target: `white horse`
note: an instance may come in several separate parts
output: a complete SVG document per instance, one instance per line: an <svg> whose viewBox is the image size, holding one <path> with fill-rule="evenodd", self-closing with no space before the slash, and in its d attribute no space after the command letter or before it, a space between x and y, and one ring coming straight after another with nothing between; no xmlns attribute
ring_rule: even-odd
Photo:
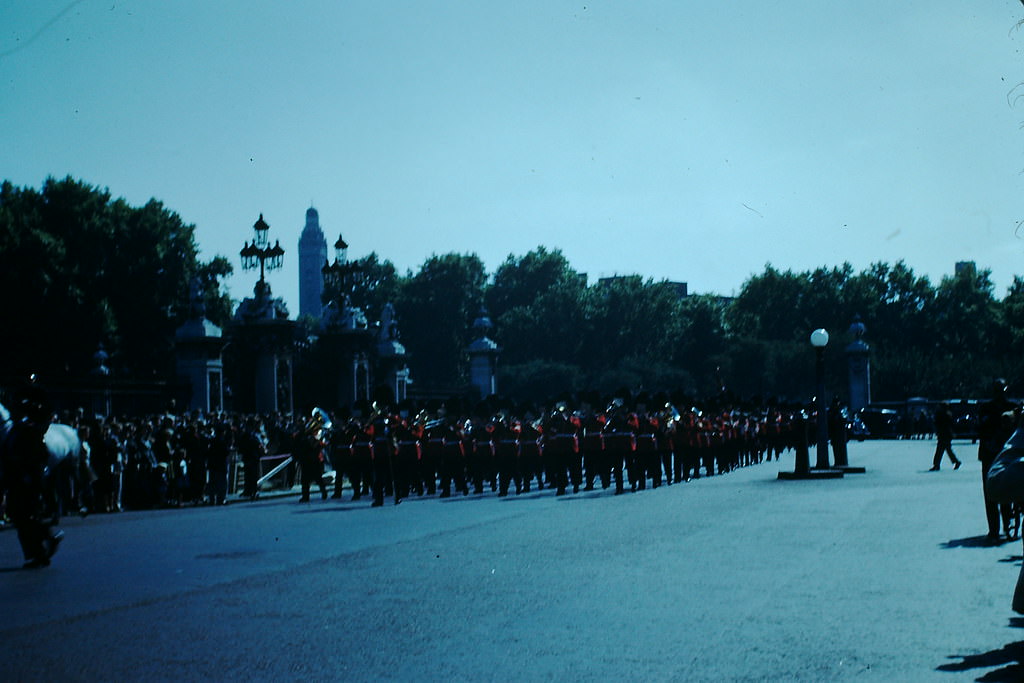
<svg viewBox="0 0 1024 683"><path fill-rule="evenodd" d="M70 493L69 489L77 492L80 482L79 474L82 445L76 430L67 424L54 423L49 425L43 439L48 452L48 459L44 477L44 496L51 505L59 505L61 499ZM13 418L6 407L0 402L0 449L5 448L8 437L14 426ZM56 507L55 514L60 509Z"/></svg>

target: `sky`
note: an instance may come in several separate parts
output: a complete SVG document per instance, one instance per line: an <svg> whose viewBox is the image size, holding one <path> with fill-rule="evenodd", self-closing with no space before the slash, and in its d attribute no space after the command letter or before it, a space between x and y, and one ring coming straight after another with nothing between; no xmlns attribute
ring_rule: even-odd
<svg viewBox="0 0 1024 683"><path fill-rule="evenodd" d="M433 254L477 253L491 274L511 255L520 256L540 246L561 250L573 268L591 278L627 274L686 282L691 293L734 294L767 264L797 272L849 263L859 272L873 263L903 261L936 284L964 259L990 270L1000 298L1024 264L1024 57L1024 8L1018 0L864 0L854 3L789 0L719 3L684 0L394 1L295 0L265 4L232 0L2 0L0 12L0 177L25 188L70 175L141 206L154 197L195 227L202 259L226 255L237 269L225 285L234 299L250 296L258 274L241 271L238 254L261 212L286 251L284 268L267 276L274 293L298 313L297 243L309 206L316 208L330 246L342 234L354 259L373 253L413 273Z"/></svg>

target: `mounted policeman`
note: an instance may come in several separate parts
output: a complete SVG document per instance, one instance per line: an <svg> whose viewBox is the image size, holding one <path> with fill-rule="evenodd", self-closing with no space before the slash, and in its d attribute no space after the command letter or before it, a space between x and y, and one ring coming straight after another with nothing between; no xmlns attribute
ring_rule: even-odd
<svg viewBox="0 0 1024 683"><path fill-rule="evenodd" d="M0 404L0 487L7 495L7 512L16 529L25 559L24 568L39 568L48 566L64 534L53 529L59 518L58 483L62 477L77 474L81 445L74 429L66 425L59 425L51 423L52 411L44 389L33 379L16 393L13 416Z"/></svg>

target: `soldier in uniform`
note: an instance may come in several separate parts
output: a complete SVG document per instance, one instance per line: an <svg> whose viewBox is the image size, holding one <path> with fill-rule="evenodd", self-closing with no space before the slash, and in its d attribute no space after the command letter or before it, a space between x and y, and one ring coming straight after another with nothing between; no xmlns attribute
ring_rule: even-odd
<svg viewBox="0 0 1024 683"><path fill-rule="evenodd" d="M599 476L603 490L609 488L611 476L610 464L606 456L603 432L607 420L605 414L596 412L590 399L582 405L581 425L582 429L582 446L584 465L586 474L585 485L585 490L590 491L594 489L595 481Z"/></svg>
<svg viewBox="0 0 1024 683"><path fill-rule="evenodd" d="M322 500L326 500L328 495L324 480L324 443L318 433L319 427L314 424L306 424L293 435L293 456L301 471L301 493L300 502L309 502L311 485L314 481L318 484Z"/></svg>
<svg viewBox="0 0 1024 683"><path fill-rule="evenodd" d="M636 447L636 441L634 429L626 412L622 398L615 398L609 406L607 412L608 418L603 431L605 451L615 483L615 495L624 493L623 467L625 463L632 461Z"/></svg>
<svg viewBox="0 0 1024 683"><path fill-rule="evenodd" d="M462 432L463 445L469 474L474 486L474 493L479 494L483 493L483 483L489 479L492 483L492 490L496 490L492 466L493 456L492 447L488 433L485 418L479 416L479 406L476 412L463 421Z"/></svg>
<svg viewBox="0 0 1024 683"><path fill-rule="evenodd" d="M658 419L647 412L646 398L637 406L636 423L636 437L637 447L634 466L635 474L631 472L630 480L640 491L645 489L648 476L652 479L652 486L660 486L660 475L656 474L657 470L660 466L658 450Z"/></svg>
<svg viewBox="0 0 1024 683"><path fill-rule="evenodd" d="M63 532L53 530L55 511L46 509L44 501L46 483L45 479L49 453L43 439L50 423L50 413L45 395L41 388L33 385L25 390L16 407L18 418L0 450L3 457L0 467L0 488L7 493L6 511L15 527L25 560L24 568L39 568L48 566L63 537Z"/></svg>
<svg viewBox="0 0 1024 683"><path fill-rule="evenodd" d="M523 491L529 493L531 489L531 482L535 477L538 490L542 490L544 486L544 476L541 440L542 436L538 428L540 424L532 410L527 409L522 414L519 437L520 447L520 471L523 481Z"/></svg>
<svg viewBox="0 0 1024 683"><path fill-rule="evenodd" d="M363 496L369 494L373 479L373 431L372 424L366 421L366 416L362 412L362 408L354 409L354 413L345 430L346 434L345 439L350 445L350 457L347 473L353 492L352 500L358 500Z"/></svg>
<svg viewBox="0 0 1024 683"><path fill-rule="evenodd" d="M343 482L347 474L351 485L352 480L350 474L352 459L352 431L350 427L351 420L345 415L344 422L340 421L343 416L339 415L339 420L336 424L337 426L332 429L327 448L331 465L335 472L334 487L331 498L339 501L343 494Z"/></svg>
<svg viewBox="0 0 1024 683"><path fill-rule="evenodd" d="M543 423L543 452L547 468L547 479L556 487L556 495L565 495L569 480L568 474L571 458L578 457L579 449L578 438L579 424L568 412L565 401L559 401ZM578 491L578 482L574 487L574 493Z"/></svg>
<svg viewBox="0 0 1024 683"><path fill-rule="evenodd" d="M426 430L427 450L437 450L439 459L441 498L450 498L453 482L456 490L468 496L464 449L462 437L457 424L448 414L446 405L441 405L438 409L435 417L429 422Z"/></svg>
<svg viewBox="0 0 1024 683"><path fill-rule="evenodd" d="M422 457L420 438L422 434L422 428L412 420L408 407L403 407L398 415L392 419L392 430L396 447L395 454L395 474L397 493L400 497L408 497L413 490L421 497L424 492L424 477L421 469ZM429 487L433 493L437 483L430 483Z"/></svg>
<svg viewBox="0 0 1024 683"><path fill-rule="evenodd" d="M519 471L519 446L518 433L511 422L509 415L505 410L493 417L487 429L490 436L491 447L495 457L496 469L496 475L498 479L498 496L507 496L510 485L514 484L516 494L520 494L522 489L522 478Z"/></svg>
<svg viewBox="0 0 1024 683"><path fill-rule="evenodd" d="M382 506L385 495L389 492L393 493L395 505L400 504L402 495L398 481L400 476L395 470L395 446L390 417L387 407L380 406L371 417L370 432L372 437L373 477L373 507Z"/></svg>

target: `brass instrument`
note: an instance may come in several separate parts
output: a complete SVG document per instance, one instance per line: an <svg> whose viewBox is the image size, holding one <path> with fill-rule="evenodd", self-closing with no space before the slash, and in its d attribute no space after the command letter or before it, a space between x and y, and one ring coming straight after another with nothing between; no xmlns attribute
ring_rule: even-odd
<svg viewBox="0 0 1024 683"><path fill-rule="evenodd" d="M319 407L315 407L312 411L311 415L305 426L307 434L318 440L323 440L326 434L333 428L333 424L327 412Z"/></svg>

